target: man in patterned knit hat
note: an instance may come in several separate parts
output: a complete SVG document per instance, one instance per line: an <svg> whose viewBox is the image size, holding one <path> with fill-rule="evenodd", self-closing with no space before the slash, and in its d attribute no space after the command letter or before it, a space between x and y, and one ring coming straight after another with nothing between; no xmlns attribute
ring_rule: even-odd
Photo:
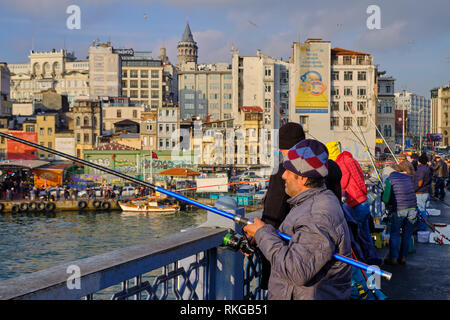
<svg viewBox="0 0 450 320"><path fill-rule="evenodd" d="M325 189L325 178L328 174L328 150L320 141L306 139L297 144L285 155L283 165L286 170L282 177L285 182L285 191L291 197L288 201L292 208L278 230L292 237L289 242L281 239L272 225L263 223L260 219L255 218L253 223L245 226L243 230L250 236L254 238L258 247L271 264L271 271L268 291L269 299L281 300L298 299L349 299L351 291L351 280L352 270L351 266L334 259L333 254L337 253L351 258L351 242L349 230L339 201L332 191Z"/></svg>

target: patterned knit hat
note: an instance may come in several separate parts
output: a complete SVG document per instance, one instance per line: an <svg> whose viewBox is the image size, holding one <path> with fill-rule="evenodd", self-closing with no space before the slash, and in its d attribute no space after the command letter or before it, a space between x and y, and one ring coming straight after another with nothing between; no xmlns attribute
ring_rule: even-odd
<svg viewBox="0 0 450 320"><path fill-rule="evenodd" d="M284 168L300 176L305 177L317 178L326 177L328 174L328 166L327 162L328 158L328 152L326 146L317 140L309 139L305 139L298 143L290 149L284 158L283 164Z"/></svg>

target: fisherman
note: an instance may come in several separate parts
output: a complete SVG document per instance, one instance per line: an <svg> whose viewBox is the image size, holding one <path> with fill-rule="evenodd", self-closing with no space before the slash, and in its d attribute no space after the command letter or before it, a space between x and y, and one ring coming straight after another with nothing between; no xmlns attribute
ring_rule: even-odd
<svg viewBox="0 0 450 320"><path fill-rule="evenodd" d="M425 151L418 159L418 164L417 169L414 175L414 190L416 195L417 205L420 214L426 218L427 214L426 210L428 206L430 199L430 194L432 179L432 174L430 168L427 164L428 162L428 157ZM419 230L427 230L426 224L420 222Z"/></svg>
<svg viewBox="0 0 450 320"><path fill-rule="evenodd" d="M445 196L445 179L447 179L449 175L449 172L447 163L442 159L441 159L440 155L436 155L435 160L432 165L431 167L433 170L435 178L436 178L435 187L434 197L440 199L438 200L443 201Z"/></svg>
<svg viewBox="0 0 450 320"><path fill-rule="evenodd" d="M298 143L287 152L284 158L283 166L286 170L281 177L285 182L285 192L289 196L288 203L292 208L286 218L281 224L279 230L292 237L289 243L279 237L275 227L256 218L252 224L246 225L243 229L250 237L254 237L256 244L263 254L270 262L272 270L270 276L268 290L269 299L284 300L295 299L349 299L351 291L351 280L352 270L350 266L333 259L333 254L337 253L351 258L351 241L349 231L339 201L332 191L326 189L324 184L328 171L327 165L328 153L325 145L316 140L306 139Z"/></svg>
<svg viewBox="0 0 450 320"><path fill-rule="evenodd" d="M276 173L270 176L267 192L264 201L264 206L261 220L265 223L272 225L277 230L291 209L291 207L288 202L289 196L285 191L285 183L282 177L285 170L281 159ZM288 122L279 129L279 147L281 155L284 157L291 148L301 141L305 139L305 134L301 125L293 122ZM325 181L327 188L333 191L340 201L341 197L340 180L342 175L338 165L333 161L328 159L328 174ZM265 290L268 288L268 282L270 274L270 262L261 255L262 273L260 287Z"/></svg>
<svg viewBox="0 0 450 320"><path fill-rule="evenodd" d="M384 190L382 200L387 206L392 215L391 216L392 221L390 235L389 248L389 255L384 261L384 263L394 265L399 263L405 265L408 252L410 240L413 232L417 217L417 212L416 208L417 204L416 196L414 192L414 186L411 177L412 173L408 164L401 161L399 165L395 164L391 167L384 170L383 175L386 176ZM400 230L403 224L403 231L400 244Z"/></svg>

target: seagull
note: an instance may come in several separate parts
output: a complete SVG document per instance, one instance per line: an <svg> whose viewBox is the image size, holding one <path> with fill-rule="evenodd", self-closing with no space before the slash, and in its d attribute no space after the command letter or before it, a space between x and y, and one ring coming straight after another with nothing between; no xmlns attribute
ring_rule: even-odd
<svg viewBox="0 0 450 320"><path fill-rule="evenodd" d="M258 25L257 25L251 21L249 19L248 21L249 23L256 27L258 27Z"/></svg>

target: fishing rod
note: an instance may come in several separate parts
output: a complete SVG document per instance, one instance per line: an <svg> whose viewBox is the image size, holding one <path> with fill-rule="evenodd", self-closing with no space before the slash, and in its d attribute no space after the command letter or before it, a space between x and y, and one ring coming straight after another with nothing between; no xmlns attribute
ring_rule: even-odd
<svg viewBox="0 0 450 320"><path fill-rule="evenodd" d="M397 164L399 164L398 160L394 154L392 150L384 137L381 132L376 125L370 114L369 113L369 118L382 138L384 143L385 143L388 148L388 149L393 157Z"/></svg>
<svg viewBox="0 0 450 320"><path fill-rule="evenodd" d="M441 246L443 243L443 239L444 239L450 242L450 239L442 233L439 231L424 218L420 211L418 211L420 217L431 230L436 233L442 238L440 239L436 239L435 237L435 241L437 241Z"/></svg>
<svg viewBox="0 0 450 320"><path fill-rule="evenodd" d="M369 156L369 158L374 169L377 175L378 180L381 182L382 182L380 175L376 166L374 163L372 158L373 156L370 151L362 141L360 137L356 134L350 126L348 127L353 134L358 140L360 144L364 147ZM337 111L337 113L342 120L344 121L344 119L342 115L341 115L339 111Z"/></svg>
<svg viewBox="0 0 450 320"><path fill-rule="evenodd" d="M143 186L149 187L157 192L161 193L211 212L215 213L226 218L230 219L239 224L244 225L252 224L253 222L244 217L230 213L194 200L175 192L167 190L163 188L150 183L124 174L99 165L56 150L45 147L29 141L0 132L0 136L38 149L50 153L57 155L75 162L80 163L85 165L116 176ZM385 271L338 254L333 254L333 257L337 260L364 270L369 273L376 274L390 280L393 274ZM292 237L279 231L276 233L283 239L289 241Z"/></svg>

